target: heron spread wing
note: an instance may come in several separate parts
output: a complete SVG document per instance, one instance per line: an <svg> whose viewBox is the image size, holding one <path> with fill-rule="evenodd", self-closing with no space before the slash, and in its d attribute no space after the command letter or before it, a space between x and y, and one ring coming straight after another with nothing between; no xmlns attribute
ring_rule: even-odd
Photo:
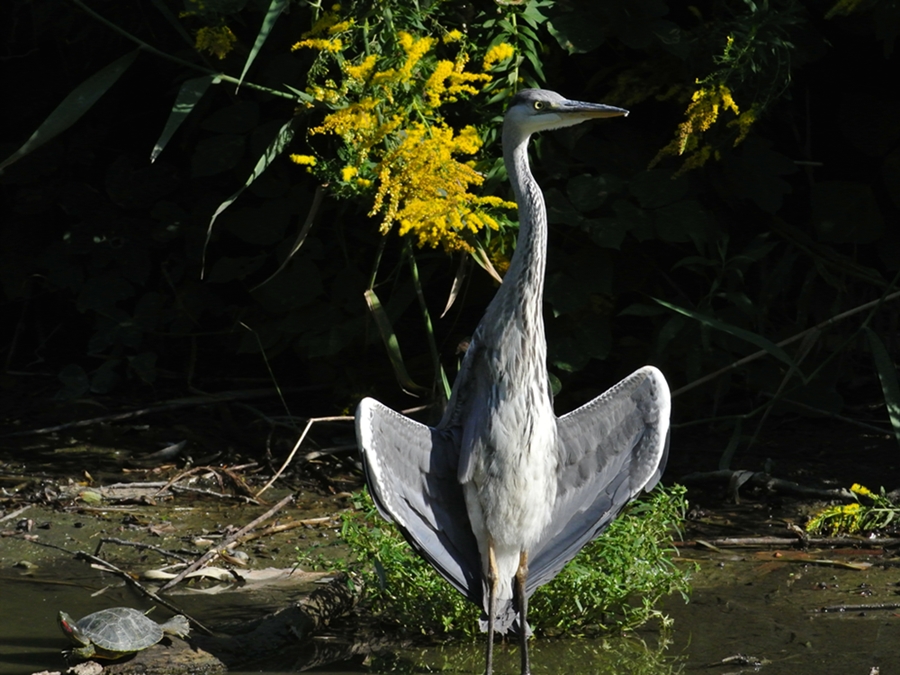
<svg viewBox="0 0 900 675"><path fill-rule="evenodd" d="M558 489L549 527L540 541L531 551L526 591L529 595L539 586L550 581L583 546L603 531L626 504L642 490L652 490L663 471L668 450L669 390L662 373L654 367L643 367L592 401L558 419Z"/></svg>
<svg viewBox="0 0 900 675"><path fill-rule="evenodd" d="M476 540L469 522L462 488L457 479L459 456L459 432L453 429L437 429L421 424L398 413L370 398L366 398L359 404L356 415L356 428L369 486L375 503L382 516L394 522L412 547L433 566L445 579L477 605L482 605L481 567Z"/></svg>

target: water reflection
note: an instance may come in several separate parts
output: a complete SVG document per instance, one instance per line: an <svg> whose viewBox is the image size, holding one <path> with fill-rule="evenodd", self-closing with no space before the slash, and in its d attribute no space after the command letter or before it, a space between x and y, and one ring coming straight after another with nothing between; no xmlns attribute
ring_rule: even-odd
<svg viewBox="0 0 900 675"><path fill-rule="evenodd" d="M629 638L606 638L602 639L535 639L530 642L532 672L536 675L542 674L573 673L596 675L667 675L681 672L681 662L665 655L665 646L653 650L640 640ZM442 646L384 653L371 657L365 673L481 673L484 666L483 644L479 641L450 643ZM494 671L499 675L519 675L520 661L517 645L498 642L495 651Z"/></svg>

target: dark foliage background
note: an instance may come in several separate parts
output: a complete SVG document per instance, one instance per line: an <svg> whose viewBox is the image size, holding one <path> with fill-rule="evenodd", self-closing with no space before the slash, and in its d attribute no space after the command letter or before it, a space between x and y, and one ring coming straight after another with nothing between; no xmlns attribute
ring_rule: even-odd
<svg viewBox="0 0 900 675"><path fill-rule="evenodd" d="M507 5L447 2L422 5L423 23L482 34L487 21L533 13L539 45L521 32L522 76L571 97L628 106L630 117L546 135L538 141L534 169L547 197L551 225L546 311L552 373L560 380L559 410L583 403L644 362L660 365L676 389L853 308L891 294L900 264L900 75L895 48L900 25L900 2L761 2L569 1ZM148 160L189 68L146 51L76 125L5 170L2 185L0 344L8 392L38 390L61 401L121 396L160 399L191 387L214 391L255 384L318 387L299 415L350 412L361 395L372 394L400 408L416 402L401 392L363 298L382 239L365 203L324 197L305 244L282 272L257 289L284 261L309 211L318 181L280 158L217 221L208 246L204 246L213 211L243 184L270 140L295 111L296 102L228 84L211 87L158 160ZM0 157L10 156L78 84L135 47L125 32L172 56L238 76L268 6L259 2L208 3L212 10L179 18L187 34L225 20L239 40L224 62L199 55L174 29L162 9L175 15L185 7L172 0L70 2L11 0L1 8L6 98ZM735 422L759 417L776 400L776 414L843 415L889 428L870 337L896 355L897 313L890 302L878 311L860 313L784 348L800 372L770 354L679 395L675 423L707 422L736 428L735 443L746 443L752 434ZM402 241L390 234L380 265L379 289L412 379L429 386L436 377ZM701 167L682 171L685 157L657 156L679 130L693 91L719 84L727 86L742 109L757 111L746 139L734 146L736 130L719 123L705 137L712 156ZM312 55L288 50L313 21L312 7L300 1L278 19L247 80L277 89L304 89ZM440 356L452 376L460 344L472 332L496 286L477 266L452 309L433 325ZM431 317L440 316L461 259L427 249L415 253ZM455 113L462 122L483 124L503 108L460 104ZM4 414L8 423L32 412L21 399ZM340 10L359 17L373 8L359 1ZM501 177L494 177L495 192L509 196ZM304 152L302 132L291 150Z"/></svg>

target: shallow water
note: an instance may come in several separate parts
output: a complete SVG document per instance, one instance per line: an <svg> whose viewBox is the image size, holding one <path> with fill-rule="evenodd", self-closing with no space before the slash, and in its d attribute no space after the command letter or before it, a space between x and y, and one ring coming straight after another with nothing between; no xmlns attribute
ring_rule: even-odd
<svg viewBox="0 0 900 675"><path fill-rule="evenodd" d="M829 604L888 603L900 598L900 571L879 556L843 555L838 562L876 562L869 570L859 571L810 561L837 557L828 552L806 554L807 560L795 560L792 553L746 551L704 555L690 604L672 597L665 607L674 620L670 645L660 650L656 632L648 631L631 638L532 640L531 647L533 673L666 674L712 668L715 673L761 672L774 674L811 675L842 673L867 675L877 666L884 675L896 671L900 662L900 618L897 611L822 613L816 610ZM131 590L79 562L60 567L48 567L26 577L16 567L0 569L0 674L11 675L65 667L59 652L68 645L55 624L58 609L67 609L74 617L113 605L145 606ZM481 673L483 668L483 641L459 641L427 649L388 650L307 671L314 673ZM240 592L212 596L180 593L169 598L213 626L259 615L289 598L269 593L266 598ZM303 650L254 665L252 672L295 672L304 662ZM495 673L502 675L519 673L519 658L516 646L497 644ZM735 656L747 656L743 664Z"/></svg>
<svg viewBox="0 0 900 675"><path fill-rule="evenodd" d="M840 604L900 602L900 563L884 551L701 550L683 547L681 557L699 562L690 604L676 597L667 600L664 609L675 620L668 644L660 646L658 632L646 630L631 638L532 640L532 672L607 674L702 672L726 674L759 672L798 675L867 675L878 667L882 675L900 672L900 610L821 613L819 607ZM38 546L15 536L0 539L0 675L16 675L66 667L60 652L69 646L55 623L61 608L77 618L105 607L124 605L142 608L150 606L118 578L99 571L61 551ZM196 532L216 530L223 524L245 524L266 509L181 498L178 507L129 506L123 511L96 509L80 512L34 506L23 516L35 520L34 537L73 550L93 551L100 536L111 536L146 541L171 550L185 548ZM305 671L315 673L483 673L483 641L457 641L427 649L389 649ZM259 592L244 590L211 595L179 589L167 598L213 628L261 616L298 598L299 589L269 589ZM689 535L703 538L740 531L757 535L783 531L785 522L803 522L799 517L772 511L764 502L724 508L720 499L710 499L706 529ZM334 527L312 527L266 538L250 550L252 567L290 567L297 547L321 544L339 556ZM334 513L346 504L338 498L305 495L278 517L303 518ZM112 547L103 551L125 570L138 571L160 565L159 557L132 548ZM279 654L245 672L296 672L307 663L309 649L292 654ZM495 654L497 675L517 675L520 662L516 646L498 644ZM847 569L847 563L870 565L866 570ZM30 570L15 565L22 559L37 566ZM159 609L153 618L168 616ZM327 647L328 638L316 642Z"/></svg>

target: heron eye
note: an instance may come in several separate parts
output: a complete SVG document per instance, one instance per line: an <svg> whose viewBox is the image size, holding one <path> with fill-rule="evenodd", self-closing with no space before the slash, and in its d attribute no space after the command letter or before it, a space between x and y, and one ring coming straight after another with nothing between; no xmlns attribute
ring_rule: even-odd
<svg viewBox="0 0 900 675"><path fill-rule="evenodd" d="M536 110L540 110L544 108L544 103L541 101L535 101L533 105L534 109Z"/></svg>

